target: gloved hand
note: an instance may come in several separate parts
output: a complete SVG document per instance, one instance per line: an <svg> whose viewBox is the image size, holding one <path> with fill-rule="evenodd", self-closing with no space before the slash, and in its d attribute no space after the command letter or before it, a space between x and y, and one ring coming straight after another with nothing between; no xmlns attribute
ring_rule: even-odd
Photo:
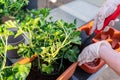
<svg viewBox="0 0 120 80"><path fill-rule="evenodd" d="M80 54L78 58L79 65L78 63L79 67L80 66L84 63L93 61L95 58L100 58L100 55L99 50L101 46L102 44L102 46L106 46L112 48L111 45L106 41L105 40L95 43L92 44L84 48L82 52Z"/></svg>
<svg viewBox="0 0 120 80"><path fill-rule="evenodd" d="M107 0L100 9L96 15L94 19L94 24L90 32L91 35L95 30L95 29L100 30L102 29L105 19L106 18L112 14L113 12L114 14L114 11L118 8L116 7L120 4L120 0ZM110 21L110 22L106 28L105 27L105 31L108 30L109 26L114 26L115 22L119 20L114 20Z"/></svg>
<svg viewBox="0 0 120 80"><path fill-rule="evenodd" d="M103 31L103 32L107 32L111 26L114 26L118 21L119 23L119 19L117 18L118 19L112 20L110 21L108 25L108 26L105 27Z"/></svg>

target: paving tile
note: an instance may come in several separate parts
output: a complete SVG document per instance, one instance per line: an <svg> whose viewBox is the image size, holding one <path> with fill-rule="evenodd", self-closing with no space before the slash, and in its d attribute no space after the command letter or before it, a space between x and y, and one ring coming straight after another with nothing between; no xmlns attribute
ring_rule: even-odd
<svg viewBox="0 0 120 80"><path fill-rule="evenodd" d="M78 20L77 21L77 26L75 27L79 27L84 24L85 24L85 22L70 14L64 11L59 8L55 8L57 9L53 9L50 14L49 16L53 16L53 21L59 20L62 19L67 22L70 23L74 22L74 19Z"/></svg>
<svg viewBox="0 0 120 80"><path fill-rule="evenodd" d="M101 7L101 5L107 0L84 0L84 1L89 3L95 6L100 7Z"/></svg>
<svg viewBox="0 0 120 80"><path fill-rule="evenodd" d="M114 28L120 31L120 21L118 23L117 21L114 27L113 25ZM117 18L120 20L120 17Z"/></svg>
<svg viewBox="0 0 120 80"><path fill-rule="evenodd" d="M77 0L73 1L69 3L62 6L60 6L60 10L61 9L70 14L77 17L78 18L86 22L87 22L94 18L95 14L98 12L99 8L93 5L81 0Z"/></svg>
<svg viewBox="0 0 120 80"><path fill-rule="evenodd" d="M98 75L100 76L95 77L97 78L93 80L120 80L120 76L117 75L112 69L108 67L109 68L107 68L100 74Z"/></svg>

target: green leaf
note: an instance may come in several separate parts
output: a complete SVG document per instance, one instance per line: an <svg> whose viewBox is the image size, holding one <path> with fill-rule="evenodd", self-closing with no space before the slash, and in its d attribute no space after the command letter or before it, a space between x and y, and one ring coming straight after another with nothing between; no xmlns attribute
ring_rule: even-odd
<svg viewBox="0 0 120 80"><path fill-rule="evenodd" d="M59 21L56 21L57 26L61 28L64 26L62 25L64 25L62 20L57 20Z"/></svg>
<svg viewBox="0 0 120 80"><path fill-rule="evenodd" d="M17 23L15 21L9 20L5 22L6 27L9 28L16 28L17 27Z"/></svg>
<svg viewBox="0 0 120 80"><path fill-rule="evenodd" d="M16 46L8 45L7 48L7 50L17 49L17 47Z"/></svg>
<svg viewBox="0 0 120 80"><path fill-rule="evenodd" d="M48 74L51 74L54 69L52 65L51 64L47 65L46 64L42 64L42 72L44 72Z"/></svg>
<svg viewBox="0 0 120 80"><path fill-rule="evenodd" d="M0 77L4 78L2 79L5 80L26 80L26 78L28 75L30 71L31 65L31 63L30 63L23 65L17 64L13 66L8 66L3 69L0 73L1 74Z"/></svg>
<svg viewBox="0 0 120 80"><path fill-rule="evenodd" d="M16 80L17 79L27 80L26 79L26 78L28 75L30 71L31 65L31 63L23 65L17 64L12 68L13 73L15 73Z"/></svg>
<svg viewBox="0 0 120 80"><path fill-rule="evenodd" d="M48 8L42 8L41 11L40 11L43 16L46 17L49 15L50 9Z"/></svg>
<svg viewBox="0 0 120 80"><path fill-rule="evenodd" d="M71 43L79 44L80 46L81 42L81 38L79 36L71 40Z"/></svg>
<svg viewBox="0 0 120 80"><path fill-rule="evenodd" d="M79 51L78 47L76 46L75 46L71 49L67 50L67 51L64 56L65 59L67 59L72 62L76 62L78 57Z"/></svg>
<svg viewBox="0 0 120 80"><path fill-rule="evenodd" d="M23 32L20 27L17 31L17 32L14 37L15 38L21 35L23 36L25 36L21 34L23 34Z"/></svg>

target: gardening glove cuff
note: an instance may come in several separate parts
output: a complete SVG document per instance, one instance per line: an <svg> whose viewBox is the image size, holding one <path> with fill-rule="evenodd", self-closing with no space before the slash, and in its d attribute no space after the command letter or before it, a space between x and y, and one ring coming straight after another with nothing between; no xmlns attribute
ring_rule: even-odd
<svg viewBox="0 0 120 80"><path fill-rule="evenodd" d="M104 45L111 48L111 46L108 42L103 40L104 41L102 41L95 43L92 44L84 48L82 52L80 54L78 58L79 66L83 64L84 63L93 61L95 58L100 58L100 55L99 50L102 44L103 45Z"/></svg>

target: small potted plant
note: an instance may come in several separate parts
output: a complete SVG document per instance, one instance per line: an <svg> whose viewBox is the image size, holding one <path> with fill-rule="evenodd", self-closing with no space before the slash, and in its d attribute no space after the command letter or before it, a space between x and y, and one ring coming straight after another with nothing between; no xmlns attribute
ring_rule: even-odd
<svg viewBox="0 0 120 80"><path fill-rule="evenodd" d="M8 56L7 55L8 51L13 50L18 50L14 53L18 52L17 56L21 56L24 58L29 57L31 60L31 57L35 56L36 57L37 56L36 60L32 62L32 66L31 70L35 67L37 66L38 74L39 76L39 74L43 75L38 78L40 78L47 74L47 76L56 74L55 71L62 73L61 71L64 71L63 68L65 69L73 62L77 61L77 57L79 52L79 50L77 46L73 45L74 44L80 45L81 44L80 37L79 38L80 31L77 31L76 28L75 24L76 20L74 23L69 23L65 22L62 20L52 21L52 17L48 18L51 20L49 21L46 20L46 19L49 14L50 9L32 10L27 10L27 11L24 15L24 10L22 10L23 6L29 2L26 0L12 0L14 1L9 0L7 1L3 0L1 1L0 2L0 7L1 5L0 11L1 23L5 23L3 24L1 24L0 33L1 39L0 37L1 44L0 42L1 48L1 53L0 57L1 61L0 70L0 79L2 80L11 79L9 80L16 79L20 79L24 80L28 74L30 69L30 64L22 65L17 64L17 62L15 66L6 66L6 60ZM8 42L11 42L9 41L11 34L13 38L13 39L19 37L21 34L24 38L19 41L22 41L18 44L14 44ZM11 74L6 75L6 74L8 70ZM15 19L19 20L19 22L17 21L10 21ZM57 78L59 74L60 75L61 74L57 73ZM25 42L24 44L24 40L25 38ZM23 69L22 71L19 69ZM35 59L34 57L32 60ZM29 79L29 75L28 78L26 79ZM65 66L66 64L67 66L67 67ZM54 80L56 78L55 76ZM46 78L41 78L44 79Z"/></svg>
<svg viewBox="0 0 120 80"><path fill-rule="evenodd" d="M4 37L5 35L6 34L7 34L7 32L8 31L12 33L13 34L9 34L9 32L6 39L3 37L2 37L0 38L3 39L4 42L4 39L7 40L7 45L17 46L18 44L26 42L25 41L25 39L23 35L22 34L18 36L15 36L15 35L17 28L16 24L13 20L13 22L10 20L8 21L3 24L1 24L1 26L5 26L4 28L5 28L4 30L0 29L2 30L0 31L4 31L2 32L0 32L5 34L3 35ZM9 60L13 63L15 63L17 60L18 59L21 57L17 54L17 49L10 49L12 50L7 50L6 54L8 55L6 55ZM4 32L5 30L6 32L6 33L4 33ZM2 28L3 28L3 27L0 27ZM11 29L12 29L12 30L11 31Z"/></svg>
<svg viewBox="0 0 120 80"><path fill-rule="evenodd" d="M23 57L32 57L33 55L37 55L37 58L31 63L33 64L32 67L33 72L35 72L36 76L41 76L37 78L39 78L44 80L48 79L52 79L52 80L56 79L56 76L60 75L61 72L63 68L67 68L65 65L69 65L68 66L72 64L70 63L77 61L77 57L79 54L79 50L77 46L73 45L74 44L80 45L81 43L79 35L80 35L80 31L76 30L75 22L73 23L69 23L65 22L62 20L52 21L52 17L48 18L51 20L49 21L46 20L46 19L49 14L50 9L42 9L39 11L33 10L28 13L25 20L22 21L19 25L16 35L17 36L21 34L23 34L27 39L28 44L23 43L16 46L18 50L18 54ZM45 75L50 76L48 77L42 77ZM55 78L51 77L49 77L54 75L55 77ZM37 69L37 73L36 70L33 70L34 68ZM32 77L32 79L36 79L34 78ZM65 64L64 67L63 64ZM33 74L32 75L33 77ZM29 77L28 78L29 80Z"/></svg>
<svg viewBox="0 0 120 80"><path fill-rule="evenodd" d="M7 64L7 58L8 56L7 56L7 52L14 49L16 49L12 47L13 45L11 45L11 43L9 43L10 42L10 40L12 41L13 39L16 40L14 39L15 37L14 38L12 37L13 39L11 40L11 37L10 36L13 36L15 34L14 31L16 31L16 26L14 26L14 22L12 22L12 24L11 24L11 21L5 22L5 21L7 21L7 20L14 20L16 16L16 19L21 18L22 16L21 14L23 14L24 13L22 9L25 4L27 4L28 1L26 0L24 1L23 0L2 0L0 1L0 17L1 19L0 19L0 62L1 64L0 64L0 80L17 80L17 79L22 79L22 80L25 80L26 77L26 78L30 70L31 64L30 63L29 64L25 64L25 65L19 65L19 64L17 64L13 66L11 65L11 66L8 66L8 64ZM5 24L1 24L1 23L4 23L5 22ZM17 42L19 42L19 40L17 39L18 41ZM13 42L12 44L14 44ZM16 37L17 38L17 36ZM23 74L25 74L23 75ZM14 29L13 29L14 28Z"/></svg>
<svg viewBox="0 0 120 80"><path fill-rule="evenodd" d="M0 19L1 17L0 23L3 23L8 20L12 20L17 19L22 20L20 19L24 18L24 15L23 15L25 12L24 8L23 10L24 6L26 6L28 4L29 0L1 0L0 3Z"/></svg>
<svg viewBox="0 0 120 80"><path fill-rule="evenodd" d="M8 37L11 35L15 35L13 34L15 33L7 28L11 28L11 27L5 24L1 24L0 27L0 80L19 80L17 79L21 80L19 79L24 80L25 80L25 79L27 76L30 70L31 66L30 62L29 64L21 65L17 64L13 66L12 65L10 66L7 65L7 60L6 62L7 58L7 54L6 54L8 50L10 50L16 48L12 46L14 45L8 44Z"/></svg>

